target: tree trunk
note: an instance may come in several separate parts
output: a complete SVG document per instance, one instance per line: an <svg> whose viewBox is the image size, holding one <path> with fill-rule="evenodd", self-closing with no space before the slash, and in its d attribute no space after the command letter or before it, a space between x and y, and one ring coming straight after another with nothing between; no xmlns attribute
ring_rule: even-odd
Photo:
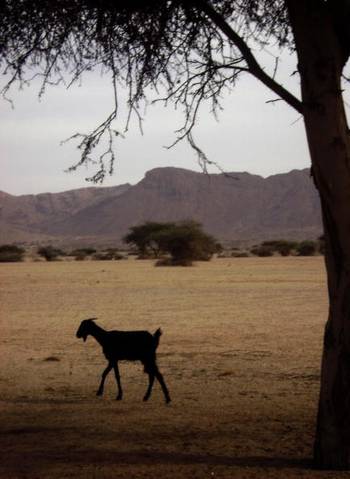
<svg viewBox="0 0 350 479"><path fill-rule="evenodd" d="M350 145L349 132L346 121L340 83L344 60L342 52L326 2L315 0L286 0L298 55L304 118L312 165L312 174L320 195L326 246L325 258L328 280L329 304L329 316L325 328L321 375L321 383L314 452L314 462L316 467L324 469L348 469L350 465Z"/></svg>

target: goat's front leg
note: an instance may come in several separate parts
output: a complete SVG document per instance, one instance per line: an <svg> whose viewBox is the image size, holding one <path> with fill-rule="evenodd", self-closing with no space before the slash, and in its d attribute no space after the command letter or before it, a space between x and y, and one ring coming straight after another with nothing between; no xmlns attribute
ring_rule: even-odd
<svg viewBox="0 0 350 479"><path fill-rule="evenodd" d="M123 396L123 393L121 385L119 370L118 363L117 361L114 365L114 369L116 381L118 386L118 394L116 398L117 400L121 400Z"/></svg>
<svg viewBox="0 0 350 479"><path fill-rule="evenodd" d="M98 390L96 394L97 396L101 396L103 395L104 385L105 380L107 376L111 370L113 366L112 366L110 362L104 371L103 370L101 382Z"/></svg>

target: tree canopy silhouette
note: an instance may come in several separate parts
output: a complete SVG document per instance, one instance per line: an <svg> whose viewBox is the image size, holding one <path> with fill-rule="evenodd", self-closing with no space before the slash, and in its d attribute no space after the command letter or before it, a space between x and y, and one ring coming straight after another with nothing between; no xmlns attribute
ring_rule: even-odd
<svg viewBox="0 0 350 479"><path fill-rule="evenodd" d="M163 233L174 227L174 223L147 222L142 224L130 227L129 229L129 233L124 236L123 240L126 244L133 245L137 248L138 254L140 258L153 257L157 258L160 254L165 252L161 241Z"/></svg>
<svg viewBox="0 0 350 479"><path fill-rule="evenodd" d="M124 237L124 241L128 244L133 244L137 247L140 258L151 257L157 258L163 254L170 254L171 261L161 261L157 264L191 266L193 261L209 261L220 246L213 237L203 231L201 224L191 220L187 220L176 223L165 223L147 222L143 224L131 227L129 233Z"/></svg>
<svg viewBox="0 0 350 479"><path fill-rule="evenodd" d="M119 133L112 128L118 113L118 84L127 86L129 114L136 114L141 121L140 106L153 88L165 102L173 101L184 109L184 123L175 142L186 138L196 151L204 169L207 163L205 155L194 141L192 133L202 101L211 101L214 114L218 110L221 93L232 87L240 73L251 74L303 116L310 152L313 178L320 195L324 223L325 251L330 305L325 334L320 396L314 454L315 464L322 468L348 469L350 464L350 170L350 138L344 107L341 82L350 52L350 0L132 0L127 1L95 0L3 0L0 5L0 58L9 80L2 92L6 98L13 82L24 83L41 74L42 79L42 93L50 83L64 82L68 85L77 80L88 70L100 68L111 73L114 98L114 106L109 116L90 133L76 133L82 157L73 168L92 161L91 153L100 140L107 137L107 148L99 157L99 169L91 178L96 181L102 180L108 171L112 171L114 158L113 141ZM270 43L296 51L302 93L297 97L278 83L274 71L269 75L254 55L252 45Z"/></svg>

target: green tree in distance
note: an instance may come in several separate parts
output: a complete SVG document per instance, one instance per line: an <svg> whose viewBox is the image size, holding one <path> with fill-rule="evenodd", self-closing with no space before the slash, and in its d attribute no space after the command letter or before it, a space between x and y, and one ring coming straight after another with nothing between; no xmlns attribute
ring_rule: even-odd
<svg viewBox="0 0 350 479"><path fill-rule="evenodd" d="M205 233L199 223L192 221L184 221L173 225L161 231L158 237L160 246L162 250L169 253L171 257L171 264L176 265L189 266L194 261L207 261L211 259L214 253L218 251L219 245L213 237Z"/></svg>
<svg viewBox="0 0 350 479"><path fill-rule="evenodd" d="M63 80L66 72L71 72L71 81L79 80L83 72L99 67L112 73L115 106L109 117L89 134L78 133L74 137L80 140L81 159L73 168L92 161L91 152L103 137L107 137L107 149L99 158L100 170L91 178L97 181L113 170L115 132L111 126L118 114L117 87L119 82L129 87L128 105L131 113L139 114L139 107L150 91L164 91L164 101L173 101L184 109L185 120L177 141L185 137L197 152L205 170L206 157L194 142L192 132L202 101L211 100L214 113L220 107L219 99L224 90L233 86L240 73L250 74L287 103L303 117L311 157L312 175L320 196L323 218L329 301L329 315L325 330L321 377L321 385L314 450L315 465L321 468L348 469L350 465L350 343L350 157L350 137L345 113L341 81L350 52L350 1L345 0L132 0L119 2L108 0L37 0L4 0L0 6L0 56L9 80L3 91L4 96L14 82L24 83L40 69L43 76L43 91L48 84ZM269 74L257 59L252 48L257 43L264 47L268 42L296 51L301 89L299 98L279 84L274 71Z"/></svg>
<svg viewBox="0 0 350 479"><path fill-rule="evenodd" d="M138 251L139 257L147 257L151 255L157 259L162 252L162 246L160 243L161 233L173 227L175 223L168 223L146 222L146 223L134 226L130 228L130 232L122 240L127 244L131 244L135 245Z"/></svg>
<svg viewBox="0 0 350 479"><path fill-rule="evenodd" d="M162 255L169 254L172 260L163 264L182 265L191 265L193 261L208 261L218 249L218 243L210 236L205 233L199 223L192 221L185 221L177 223L163 223L149 222L136 226L130 227L130 232L124 237L124 241L128 244L133 244L137 247L140 257L153 257L157 258Z"/></svg>
<svg viewBox="0 0 350 479"><path fill-rule="evenodd" d="M59 258L57 257L64 255L65 253L61 250L50 245L48 246L43 246L38 248L37 253L39 256L43 257L47 261L55 261Z"/></svg>

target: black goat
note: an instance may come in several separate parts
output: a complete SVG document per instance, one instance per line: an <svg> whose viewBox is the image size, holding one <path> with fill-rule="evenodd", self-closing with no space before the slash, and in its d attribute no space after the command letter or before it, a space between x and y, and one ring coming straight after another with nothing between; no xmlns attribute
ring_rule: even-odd
<svg viewBox="0 0 350 479"><path fill-rule="evenodd" d="M158 369L156 362L156 352L161 334L161 330L159 328L153 335L146 331L106 331L94 322L95 318L91 318L82 321L76 334L77 338L83 338L85 342L88 335L92 335L103 348L103 352L108 362L108 365L102 374L102 379L97 394L99 396L103 394L105 380L109 372L114 369L118 390L117 400L121 400L123 395L118 365L118 360L141 361L144 367L144 372L149 375L149 385L143 400L147 401L150 397L155 377L161 386L166 402L169 403L171 399L162 375Z"/></svg>

